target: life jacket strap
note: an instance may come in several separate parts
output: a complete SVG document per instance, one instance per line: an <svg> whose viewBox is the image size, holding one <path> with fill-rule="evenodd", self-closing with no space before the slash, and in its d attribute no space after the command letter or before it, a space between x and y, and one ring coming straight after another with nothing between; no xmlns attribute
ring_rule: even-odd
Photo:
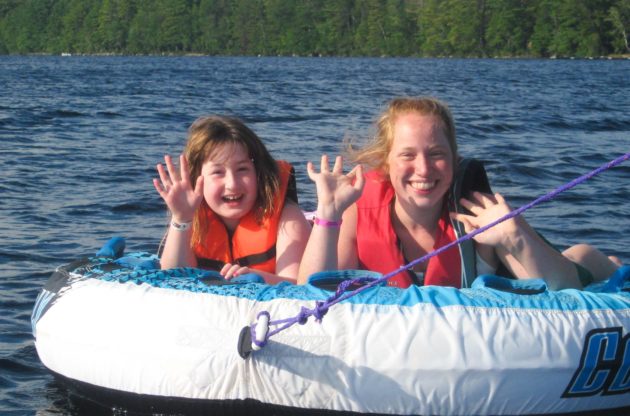
<svg viewBox="0 0 630 416"><path fill-rule="evenodd" d="M453 212L464 213L470 214L460 203L460 198L464 197L469 199L471 192L476 191L486 193L492 193L488 178L483 163L479 160L467 158L461 158L454 176L449 195L449 210ZM473 280L477 277L476 266L476 252L473 240L467 240L459 244L460 256L462 263L462 279L461 288L471 287ZM455 233L456 238L460 238L466 234L463 224L455 220L451 220Z"/></svg>
<svg viewBox="0 0 630 416"><path fill-rule="evenodd" d="M262 253L258 253L235 259L235 263L239 264L240 266L247 267L266 262L271 259L275 258L276 254L276 246L274 245L266 251Z"/></svg>
<svg viewBox="0 0 630 416"><path fill-rule="evenodd" d="M262 253L258 253L235 259L233 263L237 264L243 267L248 267L268 261L276 256L276 248L275 245ZM220 271L226 263L220 260L198 257L197 259L198 267L205 269Z"/></svg>

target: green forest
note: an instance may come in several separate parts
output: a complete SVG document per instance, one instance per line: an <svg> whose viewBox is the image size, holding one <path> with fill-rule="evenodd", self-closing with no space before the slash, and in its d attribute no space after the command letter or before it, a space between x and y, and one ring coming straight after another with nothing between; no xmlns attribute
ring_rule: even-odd
<svg viewBox="0 0 630 416"><path fill-rule="evenodd" d="M0 0L0 54L171 54L305 56L408 56L431 57L598 57L630 54L627 35L630 28L630 0Z"/></svg>

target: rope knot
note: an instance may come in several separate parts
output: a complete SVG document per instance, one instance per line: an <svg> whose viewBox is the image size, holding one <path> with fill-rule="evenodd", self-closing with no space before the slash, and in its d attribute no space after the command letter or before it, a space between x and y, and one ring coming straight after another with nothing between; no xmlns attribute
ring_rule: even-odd
<svg viewBox="0 0 630 416"><path fill-rule="evenodd" d="M296 317L297 322L301 325L304 325L307 321L311 313L311 310L303 306L304 307L301 307L300 311Z"/></svg>
<svg viewBox="0 0 630 416"><path fill-rule="evenodd" d="M321 323L322 320L328 311L329 307L328 303L323 301L317 301L316 304L315 308L313 310L313 314L317 322Z"/></svg>
<svg viewBox="0 0 630 416"><path fill-rule="evenodd" d="M324 301L317 301L315 306L312 310L305 307L301 307L300 311L295 319L300 325L304 325L307 321L310 315L314 316L316 321L321 323L322 319L327 313L329 308L329 304Z"/></svg>

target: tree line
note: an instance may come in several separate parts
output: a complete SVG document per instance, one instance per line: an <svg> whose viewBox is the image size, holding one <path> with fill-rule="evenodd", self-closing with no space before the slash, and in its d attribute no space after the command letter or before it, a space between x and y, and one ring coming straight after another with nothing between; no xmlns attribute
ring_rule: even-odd
<svg viewBox="0 0 630 416"><path fill-rule="evenodd" d="M0 54L62 53L89 54L181 54L192 53L216 55L384 56L533 57L595 57L630 53L627 34L630 27L630 0L0 0Z"/></svg>

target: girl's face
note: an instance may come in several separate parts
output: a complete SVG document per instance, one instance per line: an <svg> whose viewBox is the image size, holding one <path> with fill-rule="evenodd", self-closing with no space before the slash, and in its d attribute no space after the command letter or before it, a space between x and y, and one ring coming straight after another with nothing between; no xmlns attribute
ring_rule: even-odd
<svg viewBox="0 0 630 416"><path fill-rule="evenodd" d="M394 123L394 135L391 149L387 159L390 180L396 193L397 202L404 204L408 204L419 209L441 208L442 199L450 187L453 177L453 154L451 149L441 121L438 117L410 112L399 115Z"/></svg>
<svg viewBox="0 0 630 416"><path fill-rule="evenodd" d="M219 216L229 230L234 230L241 219L253 209L257 198L257 179L254 164L243 145L239 144L226 144L216 150L202 165L201 173L204 177L204 198L209 207Z"/></svg>

